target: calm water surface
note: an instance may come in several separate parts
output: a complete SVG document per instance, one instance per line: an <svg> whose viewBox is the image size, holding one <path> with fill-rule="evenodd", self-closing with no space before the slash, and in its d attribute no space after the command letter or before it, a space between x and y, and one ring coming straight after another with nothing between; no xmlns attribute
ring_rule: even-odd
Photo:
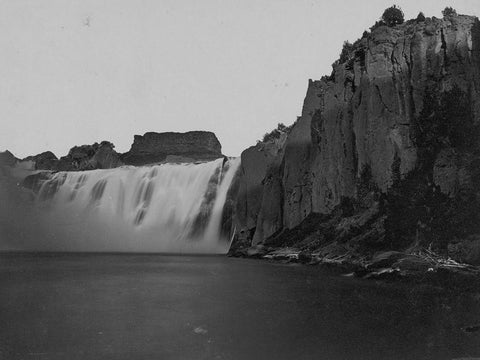
<svg viewBox="0 0 480 360"><path fill-rule="evenodd" d="M379 282L342 277L317 267L291 265L222 257L144 255L42 254L2 254L0 258L0 359L265 359L450 359L480 356L480 332L465 333L461 328L480 322L480 295L473 293L457 295L452 290L433 286Z"/></svg>

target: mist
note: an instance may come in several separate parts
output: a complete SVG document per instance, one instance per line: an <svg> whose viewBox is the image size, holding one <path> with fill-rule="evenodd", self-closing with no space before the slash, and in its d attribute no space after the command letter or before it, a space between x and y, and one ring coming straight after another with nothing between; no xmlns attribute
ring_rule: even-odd
<svg viewBox="0 0 480 360"><path fill-rule="evenodd" d="M114 169L51 174L48 180L33 182L36 191L20 186L26 172L16 168L2 167L0 182L0 250L8 251L150 252L199 253L225 253L228 249L228 236L222 238L220 230L223 207L228 189L238 166L240 160L234 160L224 165L222 159L200 164L166 164L147 167L125 167Z"/></svg>

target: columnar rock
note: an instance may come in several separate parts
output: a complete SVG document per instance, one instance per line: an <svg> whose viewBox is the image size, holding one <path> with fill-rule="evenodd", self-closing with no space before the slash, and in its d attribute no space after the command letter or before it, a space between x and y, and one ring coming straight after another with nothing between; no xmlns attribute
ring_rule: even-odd
<svg viewBox="0 0 480 360"><path fill-rule="evenodd" d="M241 155L241 163L239 173L240 178L237 197L236 216L239 223L237 228L245 230L256 229L255 234L255 241L260 242L264 237L269 236L281 229L283 216L282 210L282 203L283 199L281 179L281 163L283 156L283 149L286 138L286 134L282 134L279 138L266 143L260 143L245 150Z"/></svg>
<svg viewBox="0 0 480 360"><path fill-rule="evenodd" d="M127 164L134 165L141 165L165 161L170 158L172 161L177 160L181 161L212 160L222 157L220 144L214 133L205 131L191 131L183 133L167 132L161 133L149 132L144 134L143 136L135 135L130 151L122 155L122 161Z"/></svg>
<svg viewBox="0 0 480 360"><path fill-rule="evenodd" d="M273 145L265 144L248 149L242 155L242 169L238 199L238 222L244 232L253 232L253 243L262 242L273 235L272 230L277 234L300 225L310 214L331 214L344 204L354 204L355 211L373 204L371 195L366 201L364 188L377 193L375 208L382 209L378 216L384 226L383 231L392 238L399 235L392 223L397 213L396 204L401 202L412 209L409 224L414 224L407 236L429 231L435 221L430 219L440 206L460 209L459 195L475 200L480 189L480 177L477 169L480 162L480 130L480 24L477 18L459 15L442 19L428 18L424 21L412 21L393 27L379 26L356 42L346 56L334 63L332 74L317 81L310 81L301 116L291 130L281 149L276 150L277 157L267 155L261 148ZM469 225L469 230L453 236L466 236L479 229ZM459 223L466 222L467 208L463 219L458 219ZM476 208L478 200L472 202L472 208ZM414 191L418 198L423 200L414 201Z"/></svg>

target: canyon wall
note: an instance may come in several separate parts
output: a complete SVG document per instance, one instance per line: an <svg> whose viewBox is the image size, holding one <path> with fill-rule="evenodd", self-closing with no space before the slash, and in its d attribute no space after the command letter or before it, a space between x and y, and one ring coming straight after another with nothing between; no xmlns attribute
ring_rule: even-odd
<svg viewBox="0 0 480 360"><path fill-rule="evenodd" d="M480 197L480 150L480 26L477 17L459 15L442 19L428 18L423 21L412 21L393 27L379 26L355 42L333 65L333 74L318 81L310 80L301 115L286 138L260 144L243 151L237 198L236 222L238 230L237 241L249 245L264 244L282 246L300 243L311 248L340 240L357 248L389 248L429 242L444 247L480 233L477 211ZM456 219L443 224L446 216L456 213ZM448 224L448 235L439 228ZM293 231L302 228L304 232Z"/></svg>

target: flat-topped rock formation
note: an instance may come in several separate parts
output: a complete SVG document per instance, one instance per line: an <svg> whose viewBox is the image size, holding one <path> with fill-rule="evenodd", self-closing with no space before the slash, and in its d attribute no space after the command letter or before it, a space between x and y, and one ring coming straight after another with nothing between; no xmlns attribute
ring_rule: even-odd
<svg viewBox="0 0 480 360"><path fill-rule="evenodd" d="M184 133L168 132L161 133L151 132L147 132L143 136L135 135L131 150L121 156L122 161L126 164L133 165L142 165L161 162L168 160L169 158L173 161L204 161L213 160L222 157L221 148L220 143L214 133L205 131L192 131Z"/></svg>
<svg viewBox="0 0 480 360"><path fill-rule="evenodd" d="M214 133L205 131L193 131L184 133L168 132L163 133L149 132L142 136L135 134L133 144L128 152L122 154L115 152L113 143L106 141L89 145L73 146L67 155L58 159L50 150L40 154L23 158L23 162L31 161L35 170L74 171L115 168L124 165L133 165L138 166L166 162L178 163L183 162L210 161L222 157L220 143ZM5 161L12 162L11 158L5 153Z"/></svg>

